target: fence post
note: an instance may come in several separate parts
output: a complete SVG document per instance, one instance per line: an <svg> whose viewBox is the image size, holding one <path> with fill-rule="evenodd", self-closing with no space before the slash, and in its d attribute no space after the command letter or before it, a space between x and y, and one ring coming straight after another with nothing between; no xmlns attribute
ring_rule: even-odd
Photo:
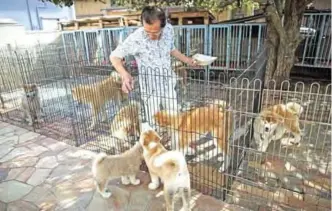
<svg viewBox="0 0 332 211"><path fill-rule="evenodd" d="M191 38L190 40L191 36L191 32L190 28L186 28L186 55L188 56L190 55L191 43Z"/></svg>
<svg viewBox="0 0 332 211"><path fill-rule="evenodd" d="M319 32L319 36L317 46L315 57L313 66L314 65L316 65L318 57L320 53L320 47L324 31L326 23L325 25L326 16L328 15L324 14L323 17L323 19L320 24L321 24L321 26Z"/></svg>
<svg viewBox="0 0 332 211"><path fill-rule="evenodd" d="M252 34L252 25L250 25L249 28L249 35L248 40L249 38L248 46L247 65L250 65L251 55L251 48L252 36L251 38ZM258 41L259 43L259 40Z"/></svg>
<svg viewBox="0 0 332 211"><path fill-rule="evenodd" d="M226 51L226 70L228 74L228 70L230 66L230 56L231 42L232 36L231 38L232 33L231 32L232 28L233 27L229 26L227 28L227 42L226 46L227 44Z"/></svg>
<svg viewBox="0 0 332 211"><path fill-rule="evenodd" d="M301 64L303 65L306 59L307 47L308 43L310 38L309 37L305 37L305 41L304 50L302 54L302 60ZM308 19L309 19L308 29L309 28L311 28L313 24L313 18L312 14L311 14ZM312 41L311 42L312 44Z"/></svg>
<svg viewBox="0 0 332 211"><path fill-rule="evenodd" d="M242 44L242 29L243 25L238 25L239 29L238 39L237 54L237 63L236 68L239 68L240 64L240 60Z"/></svg>
<svg viewBox="0 0 332 211"><path fill-rule="evenodd" d="M262 27L263 26L259 25L258 38L257 44L258 43L256 54L258 54L260 50L260 46L262 31Z"/></svg>
<svg viewBox="0 0 332 211"><path fill-rule="evenodd" d="M87 33L84 31L83 33L85 46L86 56L88 65L90 65L90 61L89 48L87 40Z"/></svg>
<svg viewBox="0 0 332 211"><path fill-rule="evenodd" d="M210 47L209 42L211 42L212 38L211 32L210 34L209 31L210 26L206 26L202 29L204 29L204 54L208 55L212 55L210 54L212 53L208 52L208 50ZM206 73L205 78L209 83L210 79L209 77L210 75L210 69L208 65L206 68L205 66L205 71ZM212 47L210 51L212 52Z"/></svg>

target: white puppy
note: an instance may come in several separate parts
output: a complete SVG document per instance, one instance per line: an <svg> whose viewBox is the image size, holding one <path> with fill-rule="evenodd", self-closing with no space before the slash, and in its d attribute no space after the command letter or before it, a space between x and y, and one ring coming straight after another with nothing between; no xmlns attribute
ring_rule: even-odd
<svg viewBox="0 0 332 211"><path fill-rule="evenodd" d="M161 138L151 127L142 124L142 131L140 138L140 142L143 147L143 156L148 167L151 179L151 183L148 185L149 189L154 190L158 188L160 184L159 179L160 178L164 185L164 193L166 204L166 210L173 211L175 202L174 195L178 193L182 195L183 209L186 211L190 210L189 202L190 198L190 177L186 162L184 155L180 152L176 151L167 151L164 147L160 142Z"/></svg>

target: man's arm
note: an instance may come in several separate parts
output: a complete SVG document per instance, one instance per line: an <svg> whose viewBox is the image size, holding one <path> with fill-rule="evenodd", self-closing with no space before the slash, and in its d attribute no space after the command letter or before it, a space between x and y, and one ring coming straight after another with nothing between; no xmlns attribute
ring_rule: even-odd
<svg viewBox="0 0 332 211"><path fill-rule="evenodd" d="M180 51L175 48L175 49L171 51L171 55L181 61L187 64L191 64L192 60L192 58L190 58L181 53Z"/></svg>
<svg viewBox="0 0 332 211"><path fill-rule="evenodd" d="M128 74L129 74L125 68L124 67L122 60L122 58L115 56L111 54L110 56L110 60L113 66L118 73L122 76Z"/></svg>
<svg viewBox="0 0 332 211"><path fill-rule="evenodd" d="M125 93L129 93L134 87L133 79L131 75L127 71L124 66L122 60L125 56L132 55L136 54L139 48L139 43L137 40L137 33L133 32L135 33L130 34L124 42L117 46L117 48L112 52L110 56L110 60L115 69L122 77L122 89Z"/></svg>
<svg viewBox="0 0 332 211"><path fill-rule="evenodd" d="M129 56L127 55L132 55L136 54L138 47L138 42L135 42L135 32L131 34L130 34L124 42L118 45L114 51L113 50L110 56L110 60L113 66L120 75L124 76L129 74L125 68L122 61L124 57Z"/></svg>
<svg viewBox="0 0 332 211"><path fill-rule="evenodd" d="M172 42L171 45L171 50L170 54L177 59L189 65L193 66L195 65L195 61L191 58L186 56L183 54L178 50L176 48L174 44L174 31L172 26L171 28L171 32L170 34Z"/></svg>

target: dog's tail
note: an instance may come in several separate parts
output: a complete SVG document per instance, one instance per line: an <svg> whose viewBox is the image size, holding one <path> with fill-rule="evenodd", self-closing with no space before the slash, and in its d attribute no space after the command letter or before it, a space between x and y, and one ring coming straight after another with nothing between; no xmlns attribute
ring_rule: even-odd
<svg viewBox="0 0 332 211"><path fill-rule="evenodd" d="M173 170L176 171L180 171L186 168L186 163L184 155L180 152L176 151L169 151L162 154L155 159L154 164L156 167L160 167L165 166L169 167Z"/></svg>
<svg viewBox="0 0 332 211"><path fill-rule="evenodd" d="M294 114L300 115L303 111L303 107L299 104L295 102L288 102L286 105L287 109L289 109Z"/></svg>
<svg viewBox="0 0 332 211"><path fill-rule="evenodd" d="M97 171L97 166L100 165L101 161L102 163L103 161L107 156L106 154L102 152L103 153L99 153L98 156L97 154L92 164L92 173L95 178Z"/></svg>

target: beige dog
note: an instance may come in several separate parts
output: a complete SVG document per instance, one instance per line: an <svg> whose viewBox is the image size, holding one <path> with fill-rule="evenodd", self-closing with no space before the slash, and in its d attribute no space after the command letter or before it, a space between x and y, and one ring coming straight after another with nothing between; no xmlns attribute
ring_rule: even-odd
<svg viewBox="0 0 332 211"><path fill-rule="evenodd" d="M299 117L304 109L300 104L294 102L290 102L286 104L279 104L266 108L260 112L259 116L255 118L254 125L254 136L255 142L258 146L258 150L265 153L271 141L273 141L281 139L281 144L285 146L289 146L293 145L297 146L300 144L301 136L301 131L299 121ZM286 132L290 132L295 138L282 138Z"/></svg>
<svg viewBox="0 0 332 211"><path fill-rule="evenodd" d="M176 113L165 110L157 112L154 116L157 125L168 130L172 137L172 146L178 151L193 155L196 154L196 149L191 147L190 146L198 140L206 133L210 132L213 137L213 143L216 148L211 152L207 154L201 154L193 161L198 162L204 160L208 160L222 152L224 156L217 159L224 162L218 171L223 172L229 167L230 160L231 158L228 152L228 140L232 132L233 126L233 115L232 111L228 109L225 101L219 100L213 100L211 104L196 108L192 110L179 113ZM203 145L204 146L197 146L197 148L203 150L207 146Z"/></svg>
<svg viewBox="0 0 332 211"><path fill-rule="evenodd" d="M140 106L139 102L132 101L134 102L131 102L127 105L121 108L117 114L115 116L111 124L110 129L111 135L119 140L124 142L123 145L127 147L130 147L128 137L132 135L139 137L140 132L139 123L139 118ZM116 146L113 147L117 148ZM115 150L119 151L118 149Z"/></svg>
<svg viewBox="0 0 332 211"><path fill-rule="evenodd" d="M38 85L34 83L32 84L24 84L23 87L24 92L22 96L21 97L20 107L23 112L23 118L27 121L30 126L37 122L41 122L42 120L42 108Z"/></svg>
<svg viewBox="0 0 332 211"><path fill-rule="evenodd" d="M92 122L89 128L90 129L94 128L99 114L101 111L102 115L102 122L107 120L106 108L105 108L107 101L114 100L118 102L127 99L128 95L121 90L122 84L121 78L115 72L111 76L106 79L96 83L92 84L84 85L80 85L72 89L72 94L74 99L81 103L85 103L90 104L93 113Z"/></svg>
<svg viewBox="0 0 332 211"><path fill-rule="evenodd" d="M99 153L93 162L92 167L92 173L96 183L97 191L105 198L109 198L112 194L106 189L109 179L121 177L122 184L126 185L130 184L136 185L140 184L140 180L136 179L136 175L139 171L141 163L143 159L142 154L142 146L138 141L132 148L125 152L119 155L114 155L108 156L104 153Z"/></svg>
<svg viewBox="0 0 332 211"><path fill-rule="evenodd" d="M158 188L160 184L158 179L160 178L164 185L163 191L166 203L166 207L167 211L173 211L175 202L174 198L174 194L180 193L182 195L183 209L186 211L190 211L189 199L190 201L190 177L186 162L184 155L180 152L176 151L167 151L164 147L160 142L161 138L159 136L147 123L142 123L142 131L140 138L140 142L143 147L143 156L148 167L151 179L151 183L148 185L149 189L154 190Z"/></svg>

